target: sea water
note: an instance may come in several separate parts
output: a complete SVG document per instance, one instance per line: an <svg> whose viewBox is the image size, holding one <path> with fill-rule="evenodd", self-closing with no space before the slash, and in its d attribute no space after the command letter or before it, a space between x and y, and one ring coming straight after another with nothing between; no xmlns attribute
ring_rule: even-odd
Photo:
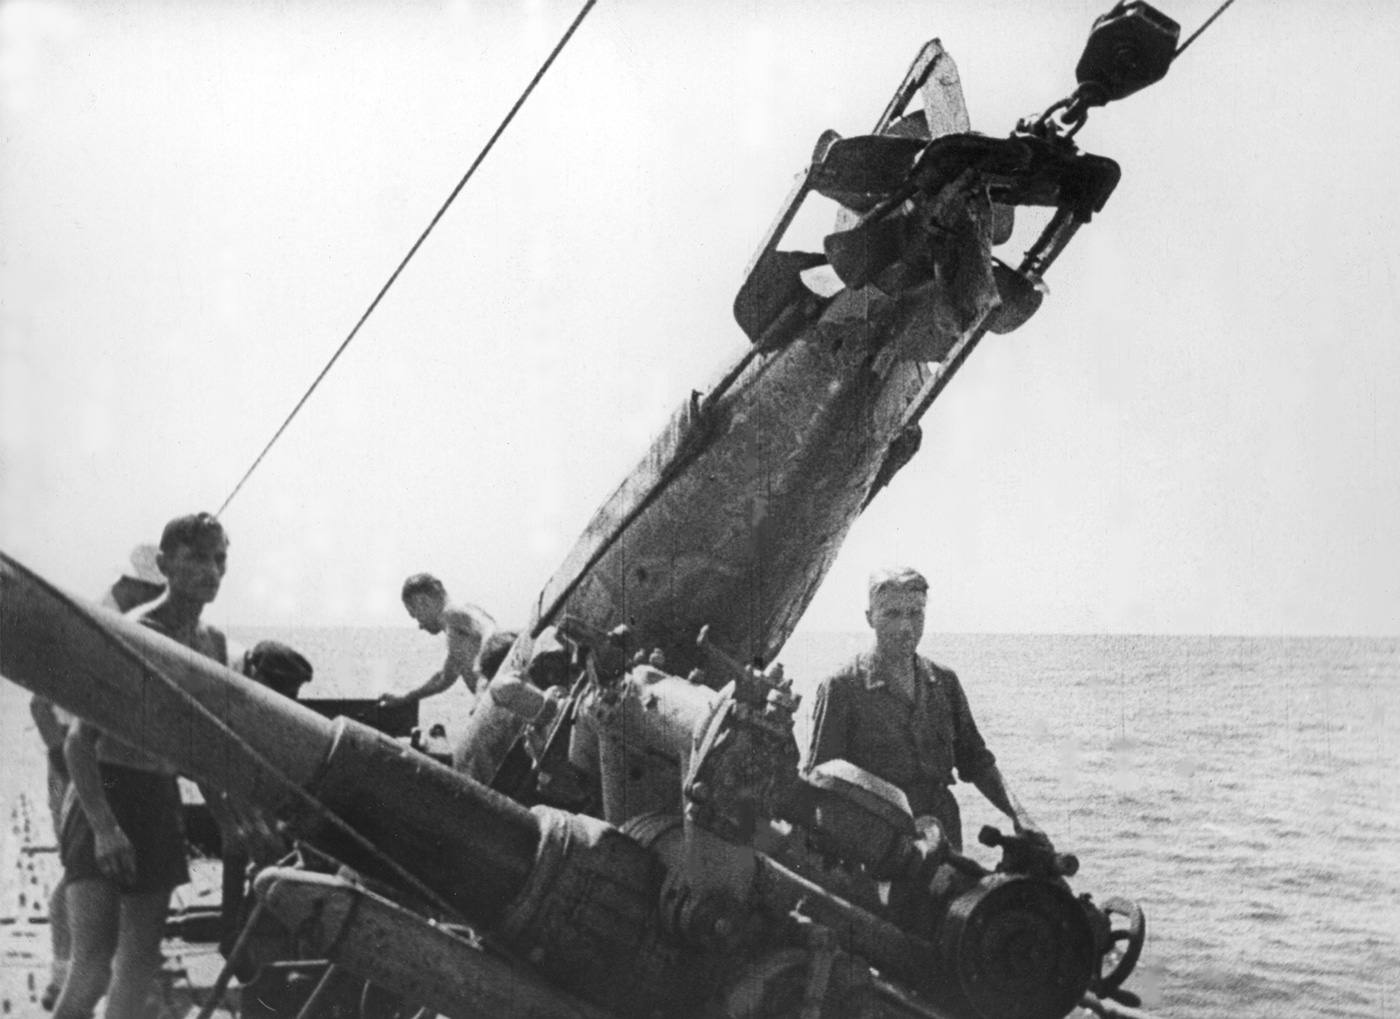
<svg viewBox="0 0 1400 1019"><path fill-rule="evenodd" d="M1016 793L1060 849L1080 856L1074 890L1135 898L1148 917L1148 945L1129 985L1161 1019L1241 1019L1245 1017L1356 1017L1384 1019L1400 1015L1400 639L971 635L928 635L922 651L959 673L981 730ZM282 638L304 652L317 668L308 696L364 696L416 686L441 665L443 642L406 629L234 630L234 639ZM805 740L814 685L864 645L863 634L798 634L779 657L804 700L798 735ZM971 786L958 785L968 852L991 864L996 855L975 843L981 825L1007 823ZM470 694L461 686L422 705L422 722L447 721L470 705ZM25 702L8 683L3 702L8 733Z"/></svg>

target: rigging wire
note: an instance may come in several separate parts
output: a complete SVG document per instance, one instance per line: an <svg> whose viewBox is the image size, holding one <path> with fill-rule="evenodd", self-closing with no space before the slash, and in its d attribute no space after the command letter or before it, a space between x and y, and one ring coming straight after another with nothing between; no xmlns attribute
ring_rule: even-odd
<svg viewBox="0 0 1400 1019"><path fill-rule="evenodd" d="M471 178L597 1L587 0L573 21L451 193L345 338L214 515L220 517L281 436L351 342L374 310Z"/></svg>
<svg viewBox="0 0 1400 1019"><path fill-rule="evenodd" d="M1220 6L1185 42L1180 45L1173 55L1173 61L1178 58L1195 39L1199 37L1227 8L1233 4L1235 0L1225 0Z"/></svg>
<svg viewBox="0 0 1400 1019"><path fill-rule="evenodd" d="M905 413L902 429L908 430L914 426L946 387L956 373L989 330L984 323L968 336L944 361L939 363L934 373L924 382L911 410ZM1174 51L1172 65L1191 44L1236 0L1224 0L1211 16ZM1042 121L1070 100L1066 99L1054 105L1041 117ZM1085 122L1081 119L1066 137L1072 137Z"/></svg>

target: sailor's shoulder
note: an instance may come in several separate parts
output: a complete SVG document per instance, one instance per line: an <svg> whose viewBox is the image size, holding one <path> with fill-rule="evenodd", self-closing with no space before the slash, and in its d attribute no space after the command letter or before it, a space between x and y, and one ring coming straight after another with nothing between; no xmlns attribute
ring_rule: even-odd
<svg viewBox="0 0 1400 1019"><path fill-rule="evenodd" d="M495 628L494 621L490 615L477 606L467 603L450 603L444 607L442 617L444 626L451 630L476 636L483 636Z"/></svg>
<svg viewBox="0 0 1400 1019"><path fill-rule="evenodd" d="M228 640L226 634L219 628L213 625L201 623L196 630L194 650L226 666L229 664Z"/></svg>
<svg viewBox="0 0 1400 1019"><path fill-rule="evenodd" d="M864 655L856 655L834 671L830 673L822 680L820 685L832 689L843 689L858 687L863 687L865 678L868 673L868 664Z"/></svg>
<svg viewBox="0 0 1400 1019"><path fill-rule="evenodd" d="M917 659L921 672L926 679L935 685L943 684L957 686L959 682L957 675L953 670L936 662L930 658L918 654Z"/></svg>

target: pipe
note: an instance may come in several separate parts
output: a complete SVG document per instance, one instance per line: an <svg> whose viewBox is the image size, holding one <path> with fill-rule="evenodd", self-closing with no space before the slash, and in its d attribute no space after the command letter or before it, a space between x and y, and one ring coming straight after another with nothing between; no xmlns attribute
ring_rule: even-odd
<svg viewBox="0 0 1400 1019"><path fill-rule="evenodd" d="M794 873L772 859L759 855L756 877L756 897L770 916L781 916L798 912L835 931L842 949L867 959L879 970L893 977L917 984L926 979L931 970L934 951L931 945L903 931L893 924L839 898L820 886Z"/></svg>
<svg viewBox="0 0 1400 1019"><path fill-rule="evenodd" d="M257 877L259 898L291 928L305 932L315 950L323 952L338 965L409 1001L451 1016L529 1016L533 1019L610 1019L609 1014L563 991L532 971L363 888L336 877L270 867Z"/></svg>

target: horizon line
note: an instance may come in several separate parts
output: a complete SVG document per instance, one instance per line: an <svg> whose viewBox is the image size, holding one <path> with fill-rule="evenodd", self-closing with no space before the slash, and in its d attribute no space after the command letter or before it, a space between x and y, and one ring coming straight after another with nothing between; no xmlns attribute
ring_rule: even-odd
<svg viewBox="0 0 1400 1019"><path fill-rule="evenodd" d="M968 637L1111 637L1135 638L1150 637L1224 639L1355 639L1400 641L1400 634L1367 633L1267 632L1251 633L1231 632L1122 631L979 630L929 631L925 636ZM357 629L419 631L412 623L376 623L360 622L291 624L283 622L269 623L240 623L214 624L226 630L272 629L307 630ZM808 633L828 635L865 635L869 630L843 629L818 629Z"/></svg>

